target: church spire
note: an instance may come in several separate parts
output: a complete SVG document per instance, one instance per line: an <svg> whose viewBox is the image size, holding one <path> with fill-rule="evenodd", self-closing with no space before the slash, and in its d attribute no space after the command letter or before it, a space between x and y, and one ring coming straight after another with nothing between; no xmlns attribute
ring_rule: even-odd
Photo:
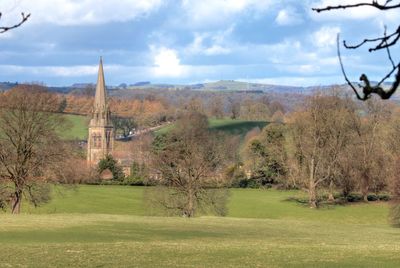
<svg viewBox="0 0 400 268"><path fill-rule="evenodd" d="M105 81L104 76L103 66L102 57L100 57L100 61L99 66L97 83L96 88L95 99L94 106L94 110L97 112L105 111L107 108L107 97Z"/></svg>
<svg viewBox="0 0 400 268"><path fill-rule="evenodd" d="M107 126L111 125L110 117L110 113L107 100L107 94L105 81L104 76L102 57L100 57L98 76L95 95L93 110L93 116L91 121L91 125L98 125Z"/></svg>
<svg viewBox="0 0 400 268"><path fill-rule="evenodd" d="M111 121L111 114L108 106L107 99L107 95L105 82L104 75L102 58L100 56L100 61L99 66L97 83L93 109L92 119L90 121L88 129L88 140L87 159L88 163L92 164L96 164L105 157L113 151L113 144L114 132L113 125Z"/></svg>

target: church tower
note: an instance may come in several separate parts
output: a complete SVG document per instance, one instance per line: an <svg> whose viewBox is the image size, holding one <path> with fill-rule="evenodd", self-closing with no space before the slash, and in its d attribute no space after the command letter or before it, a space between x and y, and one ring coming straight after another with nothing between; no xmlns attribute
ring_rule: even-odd
<svg viewBox="0 0 400 268"><path fill-rule="evenodd" d="M87 160L89 164L97 164L100 160L104 158L113 151L114 129L111 120L111 115L108 104L107 99L107 95L103 67L102 58L100 58L99 68L98 73L98 78L96 88L92 117L89 124L88 131L88 139L87 156Z"/></svg>

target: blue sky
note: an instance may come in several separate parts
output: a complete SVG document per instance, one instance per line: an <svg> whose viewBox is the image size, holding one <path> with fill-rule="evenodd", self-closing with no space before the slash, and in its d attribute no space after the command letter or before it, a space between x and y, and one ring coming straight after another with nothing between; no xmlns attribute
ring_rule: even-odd
<svg viewBox="0 0 400 268"><path fill-rule="evenodd" d="M330 4L358 2L350 0L112 0L0 0L0 10L4 13L0 25L16 22L21 11L32 13L31 19L20 28L0 35L0 81L42 82L48 85L70 85L74 83L96 81L97 66L100 54L104 58L106 82L111 85L144 81L184 84L221 80L234 80L258 82L272 84L305 86L324 85L343 82L336 54L336 35L340 32L342 37L353 42L382 33L385 25L392 29L398 26L399 11L383 12L367 8L317 14L310 8ZM355 81L363 71L373 79L379 79L389 68L384 53L370 54L366 48L358 51L343 51L343 59L350 77ZM399 51L393 51L395 57L399 59Z"/></svg>

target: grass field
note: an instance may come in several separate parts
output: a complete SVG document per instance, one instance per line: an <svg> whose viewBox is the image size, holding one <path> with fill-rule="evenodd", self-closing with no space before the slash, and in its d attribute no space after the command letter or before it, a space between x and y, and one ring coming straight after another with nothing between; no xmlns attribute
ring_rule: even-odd
<svg viewBox="0 0 400 268"><path fill-rule="evenodd" d="M221 119L210 119L209 122L211 130L222 131L229 134L241 136L243 138L247 132L257 127L261 129L267 125L267 122L261 121L247 121L243 120ZM60 133L63 139L70 140L86 140L88 132L88 118L85 116L67 114L63 115L66 119L69 127ZM158 134L164 133L168 131L173 128L173 125L169 125L156 131Z"/></svg>
<svg viewBox="0 0 400 268"><path fill-rule="evenodd" d="M87 139L88 131L88 118L85 116L68 114L64 114L63 117L66 119L67 123L67 128L64 130L60 132L62 138L68 140L85 140Z"/></svg>
<svg viewBox="0 0 400 268"><path fill-rule="evenodd" d="M211 130L220 131L233 135L238 135L243 138L249 131L257 127L261 129L267 125L267 122L263 121L249 121L243 120L221 119L209 119L209 126ZM172 129L174 125L169 125L165 127L160 129L155 133L161 134L166 132Z"/></svg>
<svg viewBox="0 0 400 268"><path fill-rule="evenodd" d="M228 217L201 217L192 219L155 217L146 216L146 210L143 206L142 199L143 187L96 186L83 186L75 190L63 191L63 195L55 194L53 202L35 210L28 207L24 208L25 214L18 216L0 214L0 267L202 267L400 267L400 230L390 227L387 223L387 205L382 203L364 204L313 210L285 200L287 197L301 194L297 192L282 192L274 190L247 190L233 189L230 199Z"/></svg>

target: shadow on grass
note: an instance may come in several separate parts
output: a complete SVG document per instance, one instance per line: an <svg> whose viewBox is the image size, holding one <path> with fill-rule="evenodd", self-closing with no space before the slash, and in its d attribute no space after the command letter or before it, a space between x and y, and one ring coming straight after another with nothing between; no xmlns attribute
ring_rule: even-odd
<svg viewBox="0 0 400 268"><path fill-rule="evenodd" d="M261 121L255 121L239 122L235 122L233 121L229 123L229 124L211 127L211 130L216 131L220 131L233 135L239 135L243 138L247 133L253 129L259 127L257 128L263 129L268 123L269 122Z"/></svg>

